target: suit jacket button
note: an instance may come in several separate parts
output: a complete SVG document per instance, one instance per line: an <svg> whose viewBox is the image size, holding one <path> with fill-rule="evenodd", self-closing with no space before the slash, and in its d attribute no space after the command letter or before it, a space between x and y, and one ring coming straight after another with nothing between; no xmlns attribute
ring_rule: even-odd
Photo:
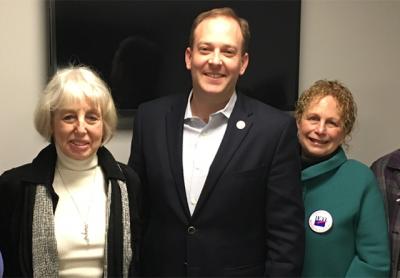
<svg viewBox="0 0 400 278"><path fill-rule="evenodd" d="M196 228L193 226L189 226L187 230L188 234L192 235L196 232Z"/></svg>

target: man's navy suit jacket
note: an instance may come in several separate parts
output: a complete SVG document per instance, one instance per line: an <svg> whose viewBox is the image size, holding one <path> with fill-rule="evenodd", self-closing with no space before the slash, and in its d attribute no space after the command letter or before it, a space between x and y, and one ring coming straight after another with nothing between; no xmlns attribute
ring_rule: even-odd
<svg viewBox="0 0 400 278"><path fill-rule="evenodd" d="M188 96L180 95L165 97L140 105L134 120L134 132L129 163L137 172L142 180L145 196L145 226L143 240L140 251L141 269L143 276L256 276L285 277L301 275L304 251L304 209L301 195L299 154L295 122L292 116L239 93L237 100L221 144L211 166L198 202L191 217L186 198L182 162L182 145L184 117ZM243 121L246 126L241 129L237 127L237 121Z"/></svg>

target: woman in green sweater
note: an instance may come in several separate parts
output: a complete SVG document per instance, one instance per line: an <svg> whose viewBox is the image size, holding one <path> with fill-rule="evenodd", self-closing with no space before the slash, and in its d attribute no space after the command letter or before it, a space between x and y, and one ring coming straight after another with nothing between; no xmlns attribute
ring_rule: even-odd
<svg viewBox="0 0 400 278"><path fill-rule="evenodd" d="M388 277L390 261L387 227L383 201L375 177L368 167L358 161L347 159L346 154L341 147L349 137L356 117L356 105L350 91L337 81L320 80L315 83L300 96L295 112L298 128L298 136L302 151L302 179L305 210L306 240L306 248L303 273L303 277Z"/></svg>

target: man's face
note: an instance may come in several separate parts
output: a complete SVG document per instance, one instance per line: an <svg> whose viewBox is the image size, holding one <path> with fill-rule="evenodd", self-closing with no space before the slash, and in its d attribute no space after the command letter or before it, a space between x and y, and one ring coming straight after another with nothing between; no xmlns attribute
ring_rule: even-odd
<svg viewBox="0 0 400 278"><path fill-rule="evenodd" d="M239 25L234 19L226 17L216 17L203 20L197 27L194 32L194 40L192 48L188 47L185 53L185 60L187 69L191 71L193 86L193 94L218 95L228 98L232 95L234 90L239 76L245 73L248 63L248 53L242 54L242 49L243 37Z"/></svg>

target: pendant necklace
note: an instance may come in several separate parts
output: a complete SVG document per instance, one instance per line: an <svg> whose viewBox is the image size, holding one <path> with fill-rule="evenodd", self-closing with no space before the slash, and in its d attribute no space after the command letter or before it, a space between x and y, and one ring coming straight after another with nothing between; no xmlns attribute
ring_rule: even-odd
<svg viewBox="0 0 400 278"><path fill-rule="evenodd" d="M83 224L83 229L81 233L81 234L87 245L89 245L89 233L88 218L91 207L93 200L93 195L92 193L92 198L89 203L86 214L85 218L83 217L78 205L77 204L71 193L68 188L65 184L64 179L59 168L60 167L56 167L58 173L60 177L63 188L66 190L72 201L80 217ZM96 168L94 169L93 180L93 186L94 186L96 179Z"/></svg>

